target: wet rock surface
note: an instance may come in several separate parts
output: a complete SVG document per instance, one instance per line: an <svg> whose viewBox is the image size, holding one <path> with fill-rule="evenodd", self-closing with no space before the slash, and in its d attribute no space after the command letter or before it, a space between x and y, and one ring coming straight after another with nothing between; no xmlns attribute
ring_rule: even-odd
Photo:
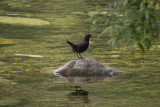
<svg viewBox="0 0 160 107"><path fill-rule="evenodd" d="M61 67L53 71L54 74L57 75L64 77L77 76L105 76L112 77L117 75L121 75L124 73L121 71L119 71L104 65L91 58L84 58L82 59L72 60L68 62L68 63Z"/></svg>

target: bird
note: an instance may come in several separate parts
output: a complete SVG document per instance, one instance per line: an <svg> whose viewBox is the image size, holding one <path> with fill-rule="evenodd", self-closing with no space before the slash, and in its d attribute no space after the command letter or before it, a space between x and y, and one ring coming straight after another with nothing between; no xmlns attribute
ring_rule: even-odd
<svg viewBox="0 0 160 107"><path fill-rule="evenodd" d="M79 58L83 59L83 56L82 58L81 53L87 50L89 46L89 40L92 35L88 34L86 36L85 34L84 40L82 42L75 44L69 41L65 41L71 46L73 52L76 52L78 59L81 59Z"/></svg>

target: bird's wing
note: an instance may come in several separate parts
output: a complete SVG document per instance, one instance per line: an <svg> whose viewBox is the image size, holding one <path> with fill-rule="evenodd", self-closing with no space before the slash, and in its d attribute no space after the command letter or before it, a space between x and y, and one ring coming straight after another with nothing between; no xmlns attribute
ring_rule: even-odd
<svg viewBox="0 0 160 107"><path fill-rule="evenodd" d="M88 43L84 42L77 44L76 48L72 51L77 52L78 52L78 51L87 49L88 47Z"/></svg>

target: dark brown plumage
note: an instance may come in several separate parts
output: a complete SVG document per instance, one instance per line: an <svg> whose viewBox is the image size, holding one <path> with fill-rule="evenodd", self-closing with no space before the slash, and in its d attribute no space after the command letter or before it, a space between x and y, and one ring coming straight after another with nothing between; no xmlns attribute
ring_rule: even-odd
<svg viewBox="0 0 160 107"><path fill-rule="evenodd" d="M87 34L82 42L81 42L77 44L72 43L68 41L66 42L72 47L72 51L77 53L78 60L80 55L80 59L81 58L83 57L79 54L85 51L85 49L86 51L89 45L89 38L92 36L89 34Z"/></svg>

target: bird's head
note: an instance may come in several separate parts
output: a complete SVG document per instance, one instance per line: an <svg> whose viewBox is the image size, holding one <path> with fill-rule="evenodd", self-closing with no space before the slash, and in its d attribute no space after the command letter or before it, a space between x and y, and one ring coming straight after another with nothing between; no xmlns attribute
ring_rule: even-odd
<svg viewBox="0 0 160 107"><path fill-rule="evenodd" d="M84 40L87 41L89 41L89 38L93 35L88 34L86 35L85 36Z"/></svg>
<svg viewBox="0 0 160 107"><path fill-rule="evenodd" d="M93 35L88 34L84 37L89 38Z"/></svg>

